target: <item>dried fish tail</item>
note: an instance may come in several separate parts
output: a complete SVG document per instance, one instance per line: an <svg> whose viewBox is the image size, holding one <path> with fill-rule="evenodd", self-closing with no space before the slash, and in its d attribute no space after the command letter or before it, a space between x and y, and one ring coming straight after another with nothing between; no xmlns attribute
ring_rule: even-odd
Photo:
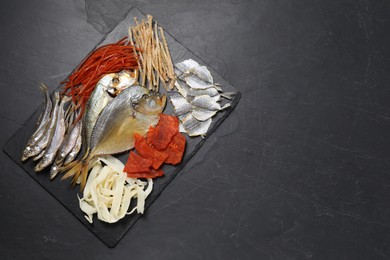
<svg viewBox="0 0 390 260"><path fill-rule="evenodd" d="M71 177L72 177L72 186L75 186L77 182L78 183L79 179L81 180L80 187L81 192L84 188L87 180L88 172L90 168L89 166L92 165L92 160L94 156L93 154L87 153L86 154L82 159L71 162L71 163L65 166L61 167L60 171L62 172L66 172L66 174L60 179L63 180L67 179Z"/></svg>

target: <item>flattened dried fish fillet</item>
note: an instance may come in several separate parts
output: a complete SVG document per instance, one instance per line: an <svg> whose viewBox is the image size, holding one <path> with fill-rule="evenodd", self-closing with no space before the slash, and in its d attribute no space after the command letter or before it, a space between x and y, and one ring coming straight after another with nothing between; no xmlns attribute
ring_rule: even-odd
<svg viewBox="0 0 390 260"><path fill-rule="evenodd" d="M177 116L191 112L192 108L191 104L183 97L179 94L175 95L170 96L170 100L172 104L174 107L174 111Z"/></svg>
<svg viewBox="0 0 390 260"><path fill-rule="evenodd" d="M213 87L209 87L211 88L203 89L195 89L189 88L188 92L187 90L187 95L195 97L196 96L205 95L209 95L207 96L213 97L219 95L219 91L215 88Z"/></svg>
<svg viewBox="0 0 390 260"><path fill-rule="evenodd" d="M199 95L201 96L196 96L191 102L192 105L205 109L216 111L221 110L221 107L219 103L217 103L215 99L207 95Z"/></svg>
<svg viewBox="0 0 390 260"><path fill-rule="evenodd" d="M189 114L187 117L182 120L183 127L184 127L189 136L198 136L198 135L202 136L206 135L207 132L210 126L212 121L210 117L207 121L200 121L195 118L192 114Z"/></svg>
<svg viewBox="0 0 390 260"><path fill-rule="evenodd" d="M213 117L218 111L214 111L197 107L193 107L192 114L197 120L201 121L205 121Z"/></svg>

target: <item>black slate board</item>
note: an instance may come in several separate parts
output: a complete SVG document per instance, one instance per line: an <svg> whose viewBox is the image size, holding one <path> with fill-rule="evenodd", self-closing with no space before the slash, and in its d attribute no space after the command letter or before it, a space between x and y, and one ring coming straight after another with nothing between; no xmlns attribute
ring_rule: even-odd
<svg viewBox="0 0 390 260"><path fill-rule="evenodd" d="M85 219L84 214L79 207L77 196L79 190L77 187L73 189L70 188L70 181L62 181L57 177L54 181L50 181L48 174L49 169L46 169L37 175L33 170L35 163L31 160L24 163L20 162L21 155L27 140L34 130L36 122L43 108L42 104L25 123L4 145L3 150L35 180L48 192L53 196L78 219L104 243L109 247L114 247L120 240L142 215L138 214L129 215L115 224L107 224L100 221L95 217L92 225ZM207 66L214 78L214 81L219 83L225 92L237 92L231 103L230 108L220 112L213 118L213 122L206 136L203 138L198 137L192 138L187 137L187 145L183 160L180 164L175 166L165 165L163 169L166 175L155 180L153 191L146 200L145 211L146 213L148 208L164 189L179 173L183 167L199 149L206 140L232 111L237 104L240 98L240 93L211 68L176 40L167 32L165 32L167 41L171 52L173 64L190 58L196 60L199 64ZM111 32L106 35L96 47L109 43L114 42L126 36L129 26L133 25L133 18L136 17L140 20L146 16L137 8L135 7L130 9L126 16ZM168 114L172 113L172 108L169 103L164 112ZM118 157L124 163L127 158L128 152Z"/></svg>

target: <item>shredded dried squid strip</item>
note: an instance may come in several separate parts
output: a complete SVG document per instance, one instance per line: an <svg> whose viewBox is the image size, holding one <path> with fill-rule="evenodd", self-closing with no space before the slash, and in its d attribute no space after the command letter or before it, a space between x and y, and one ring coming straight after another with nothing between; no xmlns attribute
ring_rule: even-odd
<svg viewBox="0 0 390 260"><path fill-rule="evenodd" d="M153 189L153 183L152 179L147 179L147 183L137 179L130 178L123 172L124 164L113 156L105 156L97 159L88 178L83 194L83 198L79 198L79 204L82 211L86 214L85 218L91 223L93 223L93 215L96 214L99 220L109 223L114 223L121 219L126 215L135 212L143 214L146 199ZM129 211L129 209L132 199L137 199L136 207Z"/></svg>

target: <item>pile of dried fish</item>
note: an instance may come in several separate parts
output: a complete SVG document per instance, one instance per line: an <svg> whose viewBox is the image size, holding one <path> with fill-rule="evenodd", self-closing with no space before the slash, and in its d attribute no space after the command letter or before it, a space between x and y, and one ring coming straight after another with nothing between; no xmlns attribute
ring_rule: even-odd
<svg viewBox="0 0 390 260"><path fill-rule="evenodd" d="M83 142L86 149L89 142L93 127L96 122L98 116L106 105L117 95L122 91L133 85L136 82L138 74L125 71L121 72L108 74L101 78L88 100L86 112L82 120L76 120L80 112L80 109L75 109L74 103L68 102L72 99L64 94L62 97L58 91L54 93L53 102L49 94L47 87L42 84L41 87L45 94L45 102L44 109L37 124L36 129L30 138L23 152L22 162L33 156L34 161L40 160L34 169L37 173L52 164L50 172L50 178L53 179L58 173L62 169L69 166L75 159L79 152Z"/></svg>
<svg viewBox="0 0 390 260"><path fill-rule="evenodd" d="M174 108L174 112L179 118L181 122L181 132L185 132L190 136L205 136L212 122L212 117L214 117L218 111L224 110L230 106L229 101L235 93L231 92L227 93L223 93L221 88L219 85L215 84L212 76L206 66L200 66L196 61L189 59L182 62L175 64L175 72L178 79L175 84L178 93L172 94L170 96L170 100Z"/></svg>

